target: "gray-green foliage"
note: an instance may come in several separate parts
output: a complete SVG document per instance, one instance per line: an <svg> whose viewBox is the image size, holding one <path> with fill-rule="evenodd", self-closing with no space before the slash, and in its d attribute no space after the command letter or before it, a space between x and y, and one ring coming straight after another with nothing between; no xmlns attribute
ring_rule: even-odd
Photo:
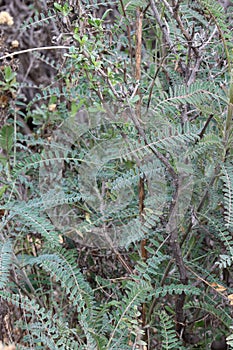
<svg viewBox="0 0 233 350"><path fill-rule="evenodd" d="M232 49L229 35L228 16L217 2L200 0L194 2L182 1L176 9L170 1L132 3L127 1L106 4L101 10L92 2L78 2L78 17L74 23L70 23L72 10L68 2L56 3L55 8L33 18L32 25L52 22L54 27L67 34L64 41L72 37L64 61L56 62L43 55L38 58L57 71L57 80L47 87L43 87L28 104L24 117L33 119L34 129L31 135L22 135L15 117L0 129L2 188L0 195L2 210L0 253L0 295L2 300L22 310L25 316L17 325L22 331L24 341L17 348L50 349L134 349L148 345L148 349L193 349L189 335L201 334L196 346L206 348L216 336L211 324L216 324L226 337L231 331L231 285L225 276L233 260L232 221L233 184L232 163L232 110L231 81ZM144 10L141 75L140 85L135 80L135 29L136 11ZM107 276L95 275L95 250L106 256L111 252L121 267L119 275L114 274L107 259L103 259L103 265L109 265ZM143 179L145 193L143 212L139 213L139 184ZM146 239L147 258L141 256L140 241ZM5 83L5 90L16 89L18 85ZM89 253L83 258L83 248L93 249L93 256ZM78 267L82 259L92 267ZM160 27L160 19L164 20L165 26ZM151 40L151 33L156 33L155 40ZM114 9L116 18L109 16Z"/></svg>

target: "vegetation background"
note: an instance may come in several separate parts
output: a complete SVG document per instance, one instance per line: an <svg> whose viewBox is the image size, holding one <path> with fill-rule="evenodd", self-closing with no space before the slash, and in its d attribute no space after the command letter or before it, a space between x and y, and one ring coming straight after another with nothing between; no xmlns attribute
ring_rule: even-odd
<svg viewBox="0 0 233 350"><path fill-rule="evenodd" d="M232 76L232 7L231 1L189 0L84 1L0 0L0 212L0 339L3 349L112 349L204 349L223 350L233 348L232 319L233 293L232 265L233 261L233 175L232 152L233 93Z"/></svg>

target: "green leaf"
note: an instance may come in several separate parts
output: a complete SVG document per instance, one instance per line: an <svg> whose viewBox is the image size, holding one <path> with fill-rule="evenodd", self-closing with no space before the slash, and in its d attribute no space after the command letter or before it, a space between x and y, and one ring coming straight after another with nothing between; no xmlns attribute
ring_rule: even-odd
<svg viewBox="0 0 233 350"><path fill-rule="evenodd" d="M60 11L62 11L62 7L59 3L55 2L54 4L54 8Z"/></svg>
<svg viewBox="0 0 233 350"><path fill-rule="evenodd" d="M16 76L16 73L14 72L12 72L12 70L10 66L5 66L4 69L4 73L5 81L8 83L12 81Z"/></svg>
<svg viewBox="0 0 233 350"><path fill-rule="evenodd" d="M1 128L0 133L0 144L1 148L9 154L12 148L14 140L14 127L10 125L5 125Z"/></svg>
<svg viewBox="0 0 233 350"><path fill-rule="evenodd" d="M0 162L4 167L7 163L7 158L1 154L0 155Z"/></svg>
<svg viewBox="0 0 233 350"><path fill-rule="evenodd" d="M5 185L1 187L0 190L0 199L1 199L4 193L8 187L9 186Z"/></svg>

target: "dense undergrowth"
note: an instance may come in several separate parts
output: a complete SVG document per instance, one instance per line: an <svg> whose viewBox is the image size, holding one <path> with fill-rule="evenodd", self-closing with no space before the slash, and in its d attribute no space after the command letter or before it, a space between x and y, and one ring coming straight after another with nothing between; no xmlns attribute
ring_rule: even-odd
<svg viewBox="0 0 233 350"><path fill-rule="evenodd" d="M25 1L13 0L0 2L1 55L0 60L0 149L0 216L0 341L17 349L143 349L230 349L233 345L232 317L233 295L231 266L233 262L233 184L232 139L233 91L232 78L232 3L205 0L185 1L105 1Z"/></svg>

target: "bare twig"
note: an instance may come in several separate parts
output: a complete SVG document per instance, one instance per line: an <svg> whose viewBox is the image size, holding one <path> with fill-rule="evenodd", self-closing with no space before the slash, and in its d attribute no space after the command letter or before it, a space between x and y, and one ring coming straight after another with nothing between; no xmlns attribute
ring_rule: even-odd
<svg viewBox="0 0 233 350"><path fill-rule="evenodd" d="M5 55L0 57L0 60L4 60L2 59L13 57L17 55L26 53L35 51L46 50L60 49L64 49L69 50L70 48L70 46L47 46L43 47L39 47L31 48L15 52L11 53Z"/></svg>
<svg viewBox="0 0 233 350"><path fill-rule="evenodd" d="M162 59L158 67L157 68L155 73L151 84L150 85L149 89L149 93L147 105L147 112L150 106L153 90L157 76L158 76L159 72L162 67L163 63L167 56L168 55L164 55L162 58Z"/></svg>
<svg viewBox="0 0 233 350"><path fill-rule="evenodd" d="M180 29L188 43L189 47L190 46L194 53L196 57L199 57L199 53L197 49L193 44L193 39L192 37L184 27L184 26L181 19L178 10L179 12L179 6L176 6L173 13L174 13L174 17Z"/></svg>
<svg viewBox="0 0 233 350"><path fill-rule="evenodd" d="M162 1L168 10L171 15L173 15L173 9L172 8L166 0L162 0Z"/></svg>
<svg viewBox="0 0 233 350"><path fill-rule="evenodd" d="M127 29L127 33L129 48L130 57L131 63L131 68L133 65L133 58L132 47L131 40L130 27L127 23L126 27ZM120 0L121 7L123 12L123 14L125 18L126 20L127 18L127 16L124 5L122 0Z"/></svg>
<svg viewBox="0 0 233 350"><path fill-rule="evenodd" d="M178 270L180 277L180 282L185 285L188 284L188 277L182 254L181 245L179 241L178 232L178 221L177 223L178 216L179 198L182 191L182 185L183 179L181 175L176 183L175 193L172 200L169 212L170 212L169 217L169 221L167 226L167 230L170 235L170 248ZM175 304L176 316L175 315L176 323L176 330L180 335L184 326L184 312L183 308L185 300L185 294L184 292L177 297Z"/></svg>
<svg viewBox="0 0 233 350"><path fill-rule="evenodd" d="M158 11L154 0L150 0L151 8L155 18L163 34L165 40L170 49L173 47L172 42L169 35L169 31L167 27L164 22L162 22L160 15Z"/></svg>
<svg viewBox="0 0 233 350"><path fill-rule="evenodd" d="M196 58L195 66L193 67L190 75L187 82L187 86L189 86L195 81L196 77L196 75L200 67L201 62L202 60L200 56Z"/></svg>
<svg viewBox="0 0 233 350"><path fill-rule="evenodd" d="M173 54L177 54L176 51L175 46L172 42L171 37L170 39L169 29L168 25L165 20L163 22L158 11L154 0L150 0L150 3L152 11L157 22L163 35L165 42L169 49ZM179 60L178 64L180 67L182 72L184 73L185 71L185 69L181 61Z"/></svg>

